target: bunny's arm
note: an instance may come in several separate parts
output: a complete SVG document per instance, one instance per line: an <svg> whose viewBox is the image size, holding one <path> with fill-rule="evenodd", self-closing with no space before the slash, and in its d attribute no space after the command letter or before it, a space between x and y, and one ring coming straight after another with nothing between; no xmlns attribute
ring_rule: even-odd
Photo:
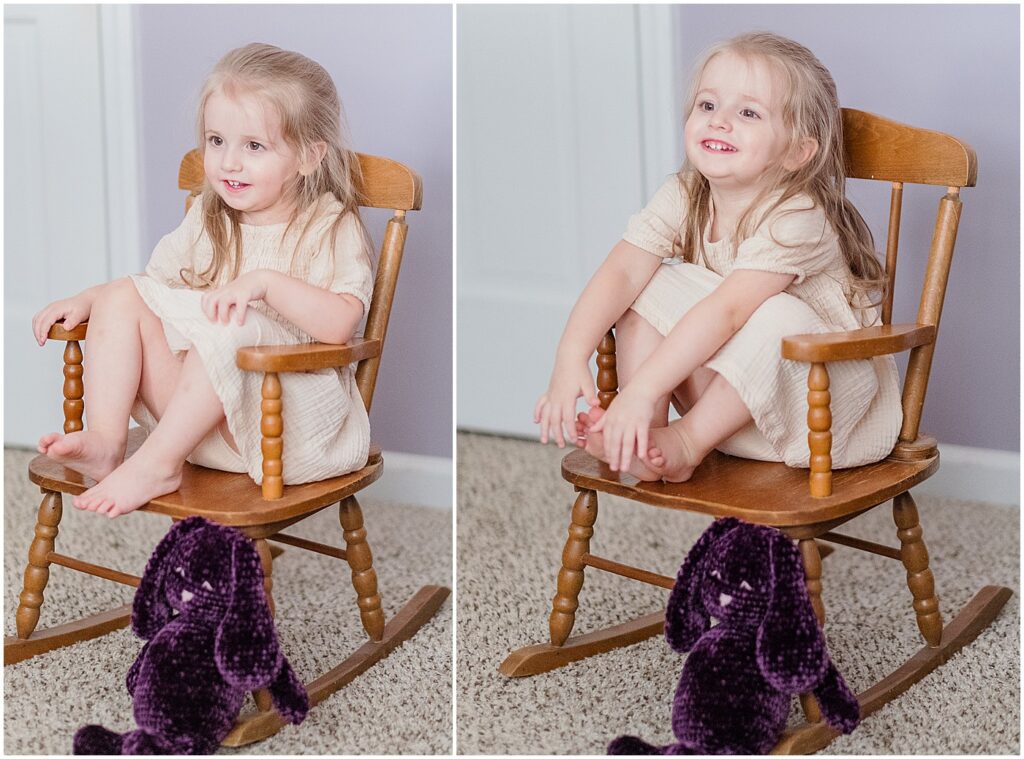
<svg viewBox="0 0 1024 759"><path fill-rule="evenodd" d="M813 692L821 708L822 714L829 725L845 734L851 733L860 722L860 706L856 696L852 693L833 663L829 661L822 680Z"/></svg>

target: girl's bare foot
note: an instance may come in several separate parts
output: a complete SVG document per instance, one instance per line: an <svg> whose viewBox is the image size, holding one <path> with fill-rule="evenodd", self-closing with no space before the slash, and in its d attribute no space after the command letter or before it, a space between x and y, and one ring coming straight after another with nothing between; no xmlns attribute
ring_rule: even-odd
<svg viewBox="0 0 1024 759"><path fill-rule="evenodd" d="M98 432L90 431L79 431L67 434L51 433L40 438L37 450L52 459L96 481L100 481L114 470L123 460L125 450L124 445L112 442L105 436Z"/></svg>
<svg viewBox="0 0 1024 759"><path fill-rule="evenodd" d="M111 518L131 512L158 496L173 492L180 487L183 461L174 467L158 461L151 461L141 450L112 472L95 486L72 499L72 504L77 508L103 514Z"/></svg>
<svg viewBox="0 0 1024 759"><path fill-rule="evenodd" d="M662 479L669 482L683 482L689 479L703 458L684 431L676 423L663 428L654 428L650 430L651 445L648 450L647 462L652 472L656 474L656 479Z"/></svg>
<svg viewBox="0 0 1024 759"><path fill-rule="evenodd" d="M587 452L596 458L607 463L603 442L603 433L590 430L604 414L605 410L599 406L595 406L585 413L581 412L577 418L577 445L583 444ZM651 468L647 467L638 457L633 456L627 472L641 481L656 481L662 479L661 475Z"/></svg>

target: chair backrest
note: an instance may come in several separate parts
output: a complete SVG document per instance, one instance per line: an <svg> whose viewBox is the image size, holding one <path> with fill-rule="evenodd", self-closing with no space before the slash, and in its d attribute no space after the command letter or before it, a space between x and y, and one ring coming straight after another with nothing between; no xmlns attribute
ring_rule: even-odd
<svg viewBox="0 0 1024 759"><path fill-rule="evenodd" d="M882 324L891 324L893 295L899 239L903 185L907 183L946 186L946 192L940 199L918 312L917 324L934 326L937 335L961 211L960 188L976 185L977 161L975 153L969 145L946 134L907 126L869 113L843 108L843 125L848 177L891 182L891 197L885 261L887 285L882 314ZM932 442L916 445L923 406L934 349L934 340L911 350L903 391L903 426L894 455L915 458L927 455L935 448Z"/></svg>
<svg viewBox="0 0 1024 759"><path fill-rule="evenodd" d="M386 335L407 233L405 212L420 209L422 204L422 181L418 174L397 161L381 157L357 154L361 170L357 182L361 207L390 209L395 213L387 222L378 260L374 288L364 330L364 338L379 341L380 349L360 361L356 373L357 385L366 408L370 410L384 341ZM192 150L183 157L179 171L179 188L190 192L186 200L186 212L203 187L204 173L202 157L198 150Z"/></svg>

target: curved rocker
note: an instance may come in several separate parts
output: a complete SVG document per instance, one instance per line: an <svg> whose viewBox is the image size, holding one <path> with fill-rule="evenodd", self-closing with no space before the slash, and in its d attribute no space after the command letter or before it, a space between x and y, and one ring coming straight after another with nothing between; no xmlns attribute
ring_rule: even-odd
<svg viewBox="0 0 1024 759"><path fill-rule="evenodd" d="M444 586L428 585L422 587L384 627L383 636L380 641L369 640L341 663L315 680L306 684L311 708L353 680L414 635L436 612L451 592ZM277 733L286 723L275 710L261 711L254 710L240 716L235 726L220 745L231 747L245 746L265 739Z"/></svg>

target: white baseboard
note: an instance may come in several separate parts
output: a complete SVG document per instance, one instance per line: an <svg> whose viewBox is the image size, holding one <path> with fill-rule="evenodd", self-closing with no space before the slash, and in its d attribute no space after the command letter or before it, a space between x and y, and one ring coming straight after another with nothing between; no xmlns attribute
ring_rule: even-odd
<svg viewBox="0 0 1024 759"><path fill-rule="evenodd" d="M1020 507L1020 453L946 444L940 444L940 467L937 473L913 489L914 493L928 494L964 500L974 500Z"/></svg>
<svg viewBox="0 0 1024 759"><path fill-rule="evenodd" d="M453 498L453 464L451 459L442 457L383 451L384 473L378 480L361 492L360 500L377 498L383 500L452 510Z"/></svg>

